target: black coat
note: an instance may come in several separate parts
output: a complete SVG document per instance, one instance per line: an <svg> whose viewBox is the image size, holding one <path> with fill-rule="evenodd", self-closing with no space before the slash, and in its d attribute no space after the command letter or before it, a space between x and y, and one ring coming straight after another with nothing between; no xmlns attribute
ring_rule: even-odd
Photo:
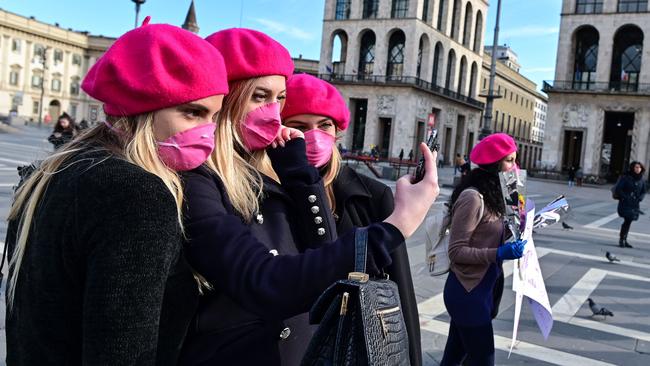
<svg viewBox="0 0 650 366"><path fill-rule="evenodd" d="M282 351L282 365L291 364L287 355L299 360L302 355L294 351L306 345L310 338L306 318L290 319L295 316L307 312L321 293L336 280L345 278L354 266L354 232L350 232L330 244L322 245L335 234L334 222L323 206L324 190L318 172L306 163L304 139L297 139L287 144L287 161L275 155L274 165L283 182L282 187L265 178L265 197L261 207L261 216L256 215L249 225L236 215L219 178L203 167L184 174L186 209L185 229L188 240L185 250L188 260L195 270L209 281L215 288L201 298L198 312L188 335L181 358L180 365L280 365ZM369 227L369 272L377 274L380 268L390 263L391 259L388 253L399 245L403 238L400 232L390 224L376 224ZM294 339L281 340L280 335L287 324L293 333L304 334ZM302 159L292 157L290 151L302 153ZM275 256L268 252L274 248L281 255ZM317 234L320 227L326 230L322 235ZM275 165L278 160L283 163L281 167ZM304 250L304 255L294 255ZM320 215L323 221L314 219ZM317 206L319 212L311 211Z"/></svg>
<svg viewBox="0 0 650 366"><path fill-rule="evenodd" d="M376 180L360 174L346 165L341 168L340 172L334 183L334 194L336 198L337 231L342 234L355 227L363 227L375 222L381 222L392 213L394 206L393 194L389 187ZM392 254L392 264L385 269L390 279L398 284L401 303L409 337L409 351L412 366L420 366L422 362L419 317L406 245L402 243Z"/></svg>
<svg viewBox="0 0 650 366"><path fill-rule="evenodd" d="M640 207L640 203L644 198L647 189L642 177L636 178L629 174L626 174L617 182L615 190L619 197L619 201L617 211L620 217L629 220L638 220Z"/></svg>

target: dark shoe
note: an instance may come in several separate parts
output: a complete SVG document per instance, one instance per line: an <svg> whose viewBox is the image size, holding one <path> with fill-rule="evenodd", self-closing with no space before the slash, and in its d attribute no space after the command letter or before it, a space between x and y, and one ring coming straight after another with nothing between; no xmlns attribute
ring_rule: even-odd
<svg viewBox="0 0 650 366"><path fill-rule="evenodd" d="M626 241L624 240L626 239L620 239L619 242L619 247L624 248L625 248Z"/></svg>
<svg viewBox="0 0 650 366"><path fill-rule="evenodd" d="M624 243L624 247L627 248L633 248L633 246L631 246L625 239Z"/></svg>

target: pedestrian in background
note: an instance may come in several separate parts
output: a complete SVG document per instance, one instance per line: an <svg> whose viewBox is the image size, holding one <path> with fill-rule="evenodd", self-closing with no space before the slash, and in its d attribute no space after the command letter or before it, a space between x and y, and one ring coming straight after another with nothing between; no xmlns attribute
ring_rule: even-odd
<svg viewBox="0 0 650 366"><path fill-rule="evenodd" d="M578 166L576 170L576 176L575 174L576 180L576 185L580 187L582 186L583 181L584 177L584 173L582 167L580 166Z"/></svg>
<svg viewBox="0 0 650 366"><path fill-rule="evenodd" d="M7 239L10 264L6 314L7 364L15 366L70 365L174 365L198 300L198 290L191 271L181 253L182 237L181 210L184 201L177 170L191 169L203 163L214 147L214 120L228 87L223 59L211 45L191 32L166 24L148 25L148 16L142 25L118 38L90 69L81 86L88 95L104 103L107 122L88 131L42 162L18 190L10 212Z"/></svg>
<svg viewBox="0 0 650 366"><path fill-rule="evenodd" d="M304 133L307 147L307 157L310 164L318 169L323 178L329 206L334 216L338 235L343 235L356 227L364 227L384 220L391 214L394 208L393 194L390 188L381 182L358 173L347 165L341 166L341 156L336 152L335 143L337 134L346 130L350 120L350 114L345 100L334 86L323 80L307 74L293 75L287 83L287 100L282 113L283 125L297 129ZM402 244L391 254L392 264L385 268L385 273L397 284L409 339L411 366L420 366L422 362L419 320L417 305L406 245ZM404 152L400 150L400 161Z"/></svg>
<svg viewBox="0 0 650 366"><path fill-rule="evenodd" d="M54 150L58 150L60 147L69 142L78 134L78 129L73 120L68 114L64 112L58 119L54 127L53 133L48 137L48 141L54 146Z"/></svg>
<svg viewBox="0 0 650 366"><path fill-rule="evenodd" d="M624 221L620 228L619 237L619 247L632 248L627 239L632 221L638 220L640 212L640 202L644 199L647 189L643 176L645 171L645 167L639 161L635 161L630 164L627 172L618 181L615 187L615 194L619 200L617 208L617 213Z"/></svg>
<svg viewBox="0 0 650 366"><path fill-rule="evenodd" d="M462 172L461 169L464 164L465 166L465 159L460 155L462 154L457 153L454 162L454 176L455 176L457 172Z"/></svg>
<svg viewBox="0 0 650 366"><path fill-rule="evenodd" d="M504 243L504 227L503 222L505 211L498 173L515 168L517 146L510 135L502 133L495 133L481 140L473 149L470 156L472 161L479 166L462 178L461 183L455 188L450 201L451 222L449 248L450 270L443 292L445 306L451 318L448 337L441 365L457 365L464 361L469 365L494 365L494 338L492 324L492 315L494 304L493 293L497 280L502 272L502 261L522 257L525 241L519 241Z"/></svg>
<svg viewBox="0 0 650 366"><path fill-rule="evenodd" d="M571 165L570 165L568 169L568 187L573 187L574 185L575 178L576 174L576 170L575 166Z"/></svg>

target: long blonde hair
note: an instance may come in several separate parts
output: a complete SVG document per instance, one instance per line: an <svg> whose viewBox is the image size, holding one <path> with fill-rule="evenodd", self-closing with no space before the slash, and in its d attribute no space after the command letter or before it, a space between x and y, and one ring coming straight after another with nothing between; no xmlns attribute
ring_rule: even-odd
<svg viewBox="0 0 650 366"><path fill-rule="evenodd" d="M328 201L330 205L331 211L333 214L336 210L336 200L335 198L333 184L339 174L342 158L335 143L332 146L332 155L330 161L324 166L320 170L321 175L325 189ZM338 127L337 130L338 133Z"/></svg>
<svg viewBox="0 0 650 366"><path fill-rule="evenodd" d="M8 281L8 305L11 310L13 304L19 271L26 249L30 230L37 209L47 187L53 176L71 166L71 161L80 151L105 151L114 156L125 160L142 168L146 171L159 177L173 196L176 202L178 222L182 230L182 209L183 193L180 179L176 172L168 168L160 159L158 155L156 142L153 131L153 112L140 115L127 117L109 117L108 121L113 127L114 131L102 123L88 130L47 158L39 166L16 192L15 199L9 213L8 220L18 220L18 225L15 249L9 262L10 274Z"/></svg>
<svg viewBox="0 0 650 366"><path fill-rule="evenodd" d="M277 176L265 151L261 150L251 152L245 147L241 135L241 121L245 118L247 105L254 92L257 78L232 82L230 86L230 91L223 101L222 109L218 116L215 149L206 163L221 179L227 194L235 210L246 222L250 222L255 214L259 211L260 201L262 197L263 183L262 174L279 181Z"/></svg>

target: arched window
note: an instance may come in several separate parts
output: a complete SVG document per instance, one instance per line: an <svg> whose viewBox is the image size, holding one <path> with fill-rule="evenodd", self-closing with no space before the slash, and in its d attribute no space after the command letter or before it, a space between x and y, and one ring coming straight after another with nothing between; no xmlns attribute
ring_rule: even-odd
<svg viewBox="0 0 650 366"><path fill-rule="evenodd" d="M431 83L436 86L439 85L440 71L441 66L442 68L443 60L443 47L441 42L437 42L436 46L435 46L433 63L432 72L432 76Z"/></svg>
<svg viewBox="0 0 650 366"><path fill-rule="evenodd" d="M422 61L427 58L430 53L429 48L429 44L430 44L428 36L424 33L420 38L420 42L419 42L417 62L416 75L417 78L422 78Z"/></svg>
<svg viewBox="0 0 650 366"><path fill-rule="evenodd" d="M350 4L351 0L337 0L336 2L335 15L335 19L340 20L349 19L350 13Z"/></svg>
<svg viewBox="0 0 650 366"><path fill-rule="evenodd" d="M339 30L333 33L332 48L332 69L328 71L333 74L337 74L341 75L345 73L345 63L347 56L347 35L343 30Z"/></svg>
<svg viewBox="0 0 650 366"><path fill-rule="evenodd" d="M465 10L464 26L463 31L463 40L462 42L464 46L470 47L471 32L472 22L473 10L472 6L470 2L467 2Z"/></svg>
<svg viewBox="0 0 650 366"><path fill-rule="evenodd" d="M445 4L447 0L439 0L438 14L437 23L437 29L442 32L444 32L443 26L444 16Z"/></svg>
<svg viewBox="0 0 650 366"><path fill-rule="evenodd" d="M379 0L364 0L363 3L363 9L362 16L364 19L377 18L378 12L378 8Z"/></svg>
<svg viewBox="0 0 650 366"><path fill-rule="evenodd" d="M376 39L375 34L371 31L366 31L361 38L361 42L359 58L358 77L362 79L369 77L373 74L373 68L375 56L375 45Z"/></svg>
<svg viewBox="0 0 650 366"><path fill-rule="evenodd" d="M448 57L446 74L445 87L446 89L450 89L452 88L454 83L455 65L455 58L456 58L454 50L453 49L449 51Z"/></svg>
<svg viewBox="0 0 650 366"><path fill-rule="evenodd" d="M457 93L462 95L463 94L464 94L465 89L465 85L467 78L467 61L465 56L462 56L461 59L460 63L459 76L459 80L457 88Z"/></svg>
<svg viewBox="0 0 650 366"><path fill-rule="evenodd" d="M479 10L477 13L475 24L474 34L474 38L473 51L476 52L480 52L481 44L481 37L483 33L482 31L483 25L483 21L482 12Z"/></svg>
<svg viewBox="0 0 650 366"><path fill-rule="evenodd" d="M408 0L392 0L392 4L391 15L392 18L403 18L407 17L408 9Z"/></svg>
<svg viewBox="0 0 650 366"><path fill-rule="evenodd" d="M387 69L387 76L391 79L399 79L403 74L404 55L405 41L405 36L403 31L399 30L394 32L391 36L389 41Z"/></svg>
<svg viewBox="0 0 650 366"><path fill-rule="evenodd" d="M451 38L454 39L458 40L459 32L459 28L460 24L459 20L460 16L461 8L460 4L461 0L452 0L453 2L452 13L451 34Z"/></svg>
<svg viewBox="0 0 650 366"><path fill-rule="evenodd" d="M637 26L631 25L627 25L620 28L616 33L614 39L613 54L610 78L610 87L616 90L631 91L637 91L641 67L644 34Z"/></svg>
<svg viewBox="0 0 650 366"><path fill-rule="evenodd" d="M598 52L599 35L596 29L590 26L586 26L579 29L575 34L575 57L573 79L573 88L580 89L590 89L596 78L596 72Z"/></svg>
<svg viewBox="0 0 650 366"><path fill-rule="evenodd" d="M473 62L471 68L470 78L470 82L468 96L473 98L475 96L476 90L476 86L478 74L478 67L476 63L477 62Z"/></svg>

